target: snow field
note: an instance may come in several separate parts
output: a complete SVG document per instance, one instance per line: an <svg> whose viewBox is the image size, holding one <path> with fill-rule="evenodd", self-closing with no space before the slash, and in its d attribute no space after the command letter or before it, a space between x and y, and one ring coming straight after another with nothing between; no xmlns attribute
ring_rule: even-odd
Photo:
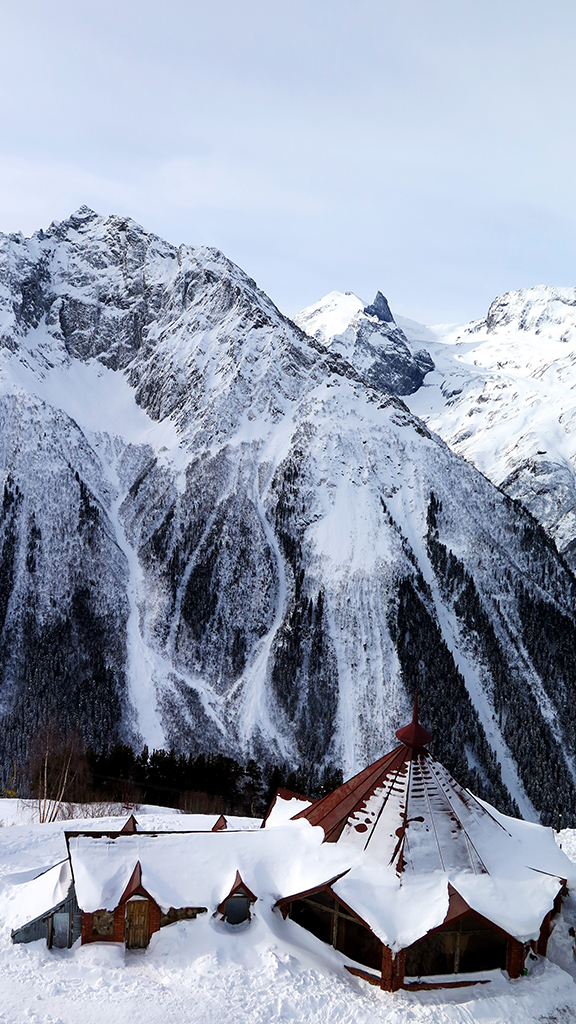
<svg viewBox="0 0 576 1024"><path fill-rule="evenodd" d="M568 930L576 918L576 904L569 897L550 943L551 960L530 960L528 977L511 982L500 972L489 973L490 984L454 990L387 994L346 973L341 956L290 921L257 902L251 924L234 928L206 914L193 921L182 921L155 934L147 951L126 951L120 945L97 944L49 951L43 942L12 946L4 917L5 900L15 887L65 855L63 828L118 826L118 817L48 824L5 824L0 833L0 1024L100 1024L103 1018L113 1024L129 1019L140 1024L222 1024L277 1024L281 1022L353 1024L455 1024L473 1022L520 1024L540 1021L567 1024L576 1019L576 963ZM148 829L200 827L202 822L156 808L139 809ZM566 830L558 836L564 852L576 860L576 830ZM0 817L6 818L6 801L0 801ZM206 816L205 827L211 828L214 816Z"/></svg>

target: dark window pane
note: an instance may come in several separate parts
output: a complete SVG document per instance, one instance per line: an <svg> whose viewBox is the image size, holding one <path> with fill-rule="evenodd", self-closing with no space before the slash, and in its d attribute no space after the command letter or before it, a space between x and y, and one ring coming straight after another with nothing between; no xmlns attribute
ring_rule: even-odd
<svg viewBox="0 0 576 1024"><path fill-rule="evenodd" d="M506 967L507 938L473 915L468 915L452 927L424 937L406 950L405 971L406 976L413 977L453 973L456 965L458 973L469 973Z"/></svg>
<svg viewBox="0 0 576 1024"><path fill-rule="evenodd" d="M227 922L231 924L237 924L241 923L249 918L249 914L250 900L245 896L237 896L235 895L226 900L224 908L224 917Z"/></svg>
<svg viewBox="0 0 576 1024"><path fill-rule="evenodd" d="M499 968L505 969L506 965L507 941L506 937L488 929L483 929L476 932L469 932L461 935L461 948L459 969L460 973L488 970Z"/></svg>
<svg viewBox="0 0 576 1024"><path fill-rule="evenodd" d="M472 914L469 914L460 921L461 932L466 932L475 931L473 932L487 931L493 934L493 930L488 922L483 921L479 918Z"/></svg>
<svg viewBox="0 0 576 1024"><path fill-rule="evenodd" d="M304 900L296 900L291 903L290 908L290 917L300 925L307 930L323 941L331 944L332 938L332 928L333 914L326 910L314 907L308 902Z"/></svg>
<svg viewBox="0 0 576 1024"><path fill-rule="evenodd" d="M338 917L338 928L337 949L346 956L364 965L380 971L382 966L382 942L361 923Z"/></svg>
<svg viewBox="0 0 576 1024"><path fill-rule="evenodd" d="M445 930L425 937L406 949L405 974L410 977L426 976L430 975L452 973L454 966L454 955L456 936L455 930Z"/></svg>

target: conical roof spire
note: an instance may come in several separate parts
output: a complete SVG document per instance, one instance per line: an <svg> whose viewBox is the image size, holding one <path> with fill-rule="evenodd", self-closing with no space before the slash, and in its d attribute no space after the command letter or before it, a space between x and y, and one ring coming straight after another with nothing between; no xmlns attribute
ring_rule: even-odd
<svg viewBox="0 0 576 1024"><path fill-rule="evenodd" d="M431 742L432 736L418 723L418 696L416 692L415 698L412 722L396 732L397 738L406 746L413 748L421 748Z"/></svg>

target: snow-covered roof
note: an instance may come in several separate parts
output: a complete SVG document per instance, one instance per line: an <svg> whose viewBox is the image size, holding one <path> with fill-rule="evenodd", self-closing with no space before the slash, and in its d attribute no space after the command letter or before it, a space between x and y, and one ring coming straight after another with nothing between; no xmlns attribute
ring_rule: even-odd
<svg viewBox="0 0 576 1024"><path fill-rule="evenodd" d="M361 861L332 886L335 893L355 910L382 938L385 934L393 948L402 948L443 922L448 911L450 884L472 909L522 941L536 936L543 918L549 910L563 880L574 879L574 866L556 845L551 829L504 816L466 791L424 747L432 739L418 722L416 701L412 723L397 733L401 745L336 790L295 816L323 829L326 844L352 848L362 854Z"/></svg>
<svg viewBox="0 0 576 1024"><path fill-rule="evenodd" d="M418 723L416 706L412 723L397 734L402 744L331 794L311 804L294 794L279 793L263 828L244 830L223 829L213 832L110 834L66 834L79 904L83 910L113 909L119 902L139 862L142 887L163 907L201 906L214 911L230 891L239 872L245 885L267 905L328 885L393 950L403 949L446 920L451 898L459 895L469 907L522 942L537 937L543 920L565 880L576 884L576 868L556 845L551 829L506 817L461 787L424 747L430 737Z"/></svg>
<svg viewBox="0 0 576 1024"><path fill-rule="evenodd" d="M30 881L12 886L13 890L3 900L4 921L14 930L49 913L66 899L72 882L72 874L69 860L66 859L40 874Z"/></svg>
<svg viewBox="0 0 576 1024"><path fill-rule="evenodd" d="M470 872L474 875L513 876L527 869L547 872L565 878L570 865L555 843L550 831L502 815L458 784L445 767L432 757L425 746L432 738L418 722L416 701L412 723L397 732L401 745L330 794L299 812L298 816L322 827L328 842L345 842L369 854L370 859L399 874L427 874L433 872Z"/></svg>
<svg viewBox="0 0 576 1024"><path fill-rule="evenodd" d="M350 866L349 851L325 847L321 830L311 828L306 822L292 822L282 827L237 831L228 829L215 832L137 834L112 837L68 833L68 845L79 906L86 912L114 908L118 903L133 873L136 863L140 861L142 886L162 908L190 906L203 906L214 910L232 889L238 870L247 887L259 897L275 903L277 899L292 892L316 886Z"/></svg>
<svg viewBox="0 0 576 1024"><path fill-rule="evenodd" d="M313 801L308 798L292 792L283 788L279 788L275 794L262 823L262 827L274 827L281 824L284 824L294 817L300 812L311 806Z"/></svg>

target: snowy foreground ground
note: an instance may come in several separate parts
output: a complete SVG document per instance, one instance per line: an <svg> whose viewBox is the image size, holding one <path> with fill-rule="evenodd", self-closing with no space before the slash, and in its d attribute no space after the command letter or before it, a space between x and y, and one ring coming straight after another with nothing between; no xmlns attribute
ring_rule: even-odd
<svg viewBox="0 0 576 1024"><path fill-rule="evenodd" d="M32 807L21 802L0 800L0 971L0 1023L33 1022L44 1024L113 1024L128 1021L132 1024L194 1024L278 1024L284 1022L347 1024L405 1024L478 1021L487 1024L494 1022L561 1024L576 1022L576 963L568 930L576 921L576 901L568 899L549 945L550 960L531 960L529 977L510 982L501 972L489 972L490 984L451 991L387 994L347 974L338 954L292 923L258 905L251 924L233 928L208 916L166 927L154 936L148 950L127 952L118 945L76 945L70 950L47 950L44 942L12 946L6 918L16 887L65 856L64 828L118 827L118 817L35 825ZM147 829L198 828L198 816L184 816L158 808L142 808L136 813ZM557 837L565 852L576 862L576 831L566 830Z"/></svg>

